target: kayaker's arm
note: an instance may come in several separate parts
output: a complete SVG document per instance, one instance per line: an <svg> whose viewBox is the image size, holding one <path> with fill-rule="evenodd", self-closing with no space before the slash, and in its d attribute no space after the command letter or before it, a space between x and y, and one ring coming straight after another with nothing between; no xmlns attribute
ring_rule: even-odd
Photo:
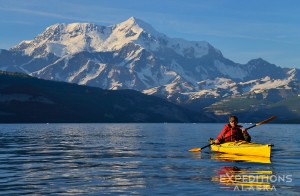
<svg viewBox="0 0 300 196"><path fill-rule="evenodd" d="M251 137L247 131L247 129L246 128L242 128L242 133L245 141L250 142L251 141Z"/></svg>
<svg viewBox="0 0 300 196"><path fill-rule="evenodd" d="M216 144L220 144L221 142L222 140L222 143L225 138L224 137L226 133L228 128L228 124L227 124L225 125L224 126L222 130L219 134L214 142Z"/></svg>

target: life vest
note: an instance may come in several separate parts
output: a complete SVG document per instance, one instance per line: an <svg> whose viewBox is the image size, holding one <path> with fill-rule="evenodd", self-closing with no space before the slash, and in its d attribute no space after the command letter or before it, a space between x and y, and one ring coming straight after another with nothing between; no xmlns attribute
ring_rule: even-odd
<svg viewBox="0 0 300 196"><path fill-rule="evenodd" d="M241 128L242 126L237 125L233 128L229 125L231 124L226 124L223 129L220 135L221 135L221 138L219 138L220 136L217 138L220 139L222 141L227 142L231 141L235 141L244 140L244 138Z"/></svg>

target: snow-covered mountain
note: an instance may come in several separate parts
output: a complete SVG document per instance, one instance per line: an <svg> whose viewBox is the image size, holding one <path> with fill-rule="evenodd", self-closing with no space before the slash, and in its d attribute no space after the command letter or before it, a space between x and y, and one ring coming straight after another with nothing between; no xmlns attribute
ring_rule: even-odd
<svg viewBox="0 0 300 196"><path fill-rule="evenodd" d="M189 103L204 98L219 98L248 93L258 93L266 89L299 89L299 69L281 68L260 58L252 60L245 64L238 64L224 57L220 51L205 41L188 41L183 39L171 38L166 35L156 31L152 26L138 19L132 17L122 23L111 26L101 26L88 23L56 24L49 27L41 34L31 40L24 41L9 50L0 50L0 69L8 71L21 71L43 79L63 81L98 87L105 89L134 89L147 94L160 96L176 103Z"/></svg>

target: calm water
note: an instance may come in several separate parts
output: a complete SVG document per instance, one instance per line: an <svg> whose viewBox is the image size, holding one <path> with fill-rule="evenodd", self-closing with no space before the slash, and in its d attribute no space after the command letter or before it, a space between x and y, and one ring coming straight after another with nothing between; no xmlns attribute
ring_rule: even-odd
<svg viewBox="0 0 300 196"><path fill-rule="evenodd" d="M11 194L66 195L74 195L78 194L87 195L112 194L119 195L156 195L160 194L185 195L222 195L226 194L243 195L251 195L255 194L264 195L299 195L300 185L300 174L299 125L281 125L265 124L249 130L253 141L260 143L271 143L275 144L272 154L271 163L231 161L217 158L215 153L210 152L209 147L200 153L189 153L189 149L207 145L208 138L217 136L224 124L18 124L16 125L0 125L0 194L7 195ZM250 177L257 178L251 181Z"/></svg>

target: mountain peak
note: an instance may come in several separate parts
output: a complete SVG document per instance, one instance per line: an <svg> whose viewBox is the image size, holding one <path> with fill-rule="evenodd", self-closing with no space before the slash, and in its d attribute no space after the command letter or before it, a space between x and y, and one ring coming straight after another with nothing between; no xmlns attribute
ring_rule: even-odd
<svg viewBox="0 0 300 196"><path fill-rule="evenodd" d="M145 31L148 33L153 34L158 34L158 32L149 24L135 17L131 17L125 21L120 23L116 25L115 24L115 28L120 30L121 31L126 31L130 30L135 32L136 33L140 32Z"/></svg>
<svg viewBox="0 0 300 196"><path fill-rule="evenodd" d="M131 23L129 22L133 23L137 23L141 21L141 20L137 18L132 16L133 17L131 17L124 22L128 22Z"/></svg>
<svg viewBox="0 0 300 196"><path fill-rule="evenodd" d="M263 65L267 64L271 64L265 60L261 58L255 58L257 59L253 59L248 62L248 64L254 65L258 65L265 64Z"/></svg>
<svg viewBox="0 0 300 196"><path fill-rule="evenodd" d="M130 17L129 19L113 26L101 26L90 23L73 23L67 24L63 23L59 24L55 24L49 27L42 33L32 40L21 43L10 50L15 51L22 51L24 54L38 58L45 57L51 53L58 57L62 57L66 55L72 55L79 52L86 51L90 52L107 51L115 51L119 50L130 43L136 45L141 49L145 49L151 51L156 51L156 52L162 48L173 51L182 56L192 58L200 58L205 55L207 55L210 48L208 42L193 42L176 38L170 38L154 29L151 25L135 17Z"/></svg>

